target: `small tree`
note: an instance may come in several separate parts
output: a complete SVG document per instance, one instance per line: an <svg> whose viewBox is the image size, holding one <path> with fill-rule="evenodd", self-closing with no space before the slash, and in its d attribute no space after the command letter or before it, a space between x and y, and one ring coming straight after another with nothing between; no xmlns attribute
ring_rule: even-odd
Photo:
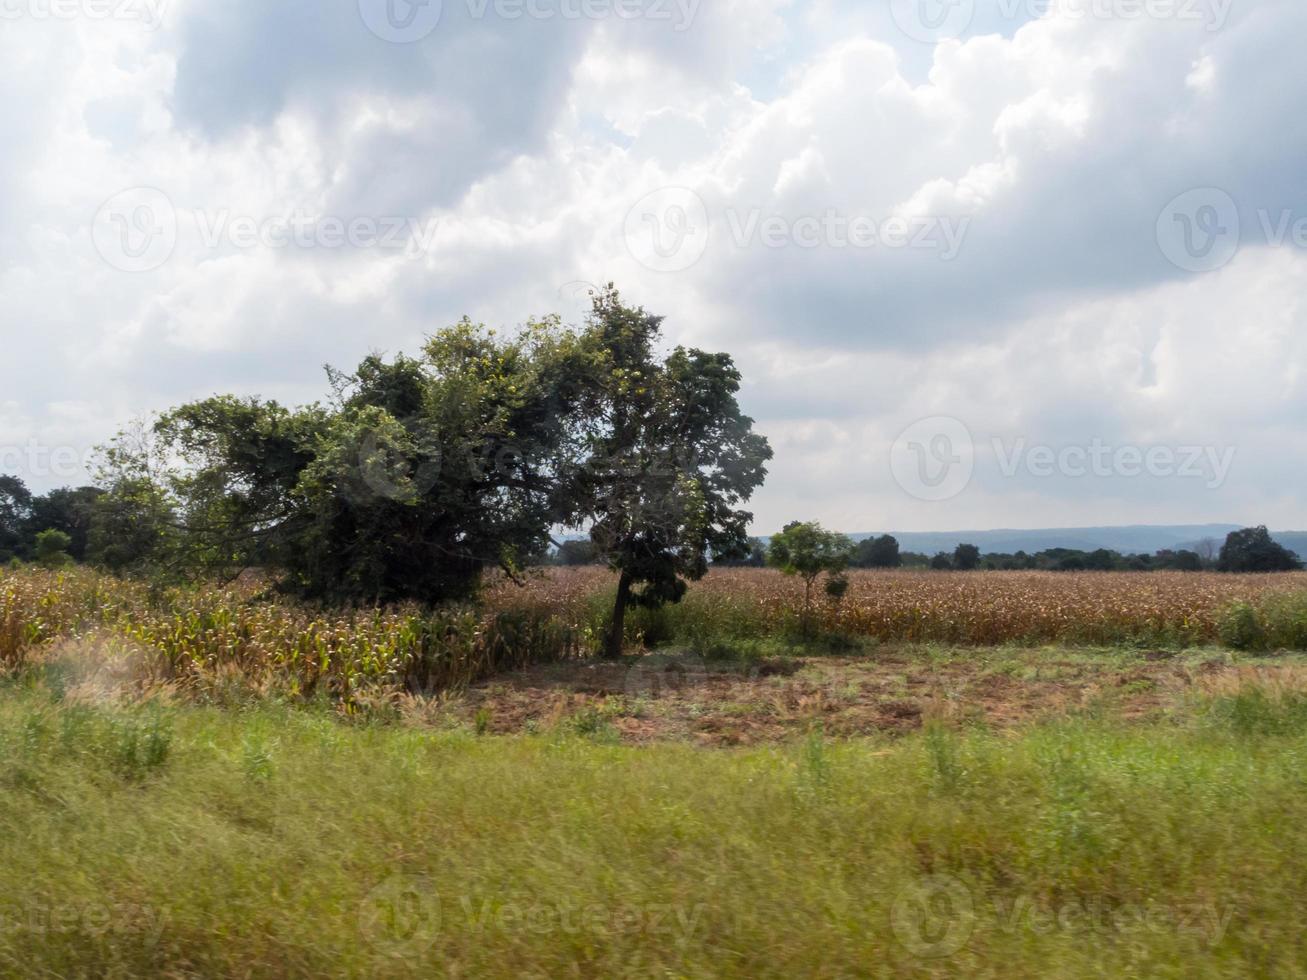
<svg viewBox="0 0 1307 980"><path fill-rule="evenodd" d="M866 539L858 544L854 563L860 567L871 568L896 568L901 566L903 562L900 552L899 542L892 535L883 535L879 537Z"/></svg>
<svg viewBox="0 0 1307 980"><path fill-rule="evenodd" d="M783 531L771 539L768 555L768 563L785 574L802 578L805 586L803 629L806 636L810 631L812 591L817 579L824 574L828 577L826 588L828 595L838 601L847 589L847 579L844 575L853 554L853 544L847 536L826 530L818 523L795 522L786 526Z"/></svg>
<svg viewBox="0 0 1307 980"><path fill-rule="evenodd" d="M1217 567L1222 572L1282 572L1302 569L1302 563L1297 556L1273 540L1265 526L1259 526L1230 533L1221 549Z"/></svg>
<svg viewBox="0 0 1307 980"><path fill-rule="evenodd" d="M933 570L941 571L952 570L953 566L952 558L945 552L939 552L930 560L929 567Z"/></svg>
<svg viewBox="0 0 1307 980"><path fill-rule="evenodd" d="M35 535L34 556L37 563L47 568L58 568L72 564L73 560L67 551L72 542L71 536L61 531L54 529L48 529Z"/></svg>
<svg viewBox="0 0 1307 980"><path fill-rule="evenodd" d="M980 548L973 544L961 543L956 547L953 558L953 564L956 569L962 571L976 570L980 566L981 556Z"/></svg>

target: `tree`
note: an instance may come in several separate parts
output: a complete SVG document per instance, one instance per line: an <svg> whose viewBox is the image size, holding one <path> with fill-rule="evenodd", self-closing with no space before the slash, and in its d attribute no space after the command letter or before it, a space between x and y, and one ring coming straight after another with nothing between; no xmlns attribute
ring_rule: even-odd
<svg viewBox="0 0 1307 980"><path fill-rule="evenodd" d="M665 358L654 356L660 319L624 306L611 286L599 294L585 330L564 329L556 316L533 322L507 338L465 319L430 338L418 358L369 356L350 374L329 369L330 402L292 409L261 399L220 396L188 404L163 415L144 435L130 433L108 449L103 510L120 524L134 513L149 517L150 531L124 555L114 554L108 535L93 535L95 553L121 563L144 549L156 557L167 543L170 567L229 574L251 565L282 571L282 587L313 598L354 604L413 599L429 603L473 597L485 569L498 568L511 576L549 552L551 527L585 527L601 559L621 574L608 652L619 651L624 609L632 601L652 606L681 597L685 579L703 575L709 559L747 554L748 513L737 508L762 481L770 450L735 403L741 377L728 356L678 348ZM158 520L176 535L155 533Z"/></svg>
<svg viewBox="0 0 1307 980"><path fill-rule="evenodd" d="M1106 549L1097 549L1086 556L1084 560L1086 570L1099 571L1111 571L1118 567L1122 558L1117 552Z"/></svg>
<svg viewBox="0 0 1307 980"><path fill-rule="evenodd" d="M87 556L88 542L95 501L104 492L94 487L61 488L33 498L26 524L32 539L41 530L54 529L64 532L71 539L66 551L76 561L84 561Z"/></svg>
<svg viewBox="0 0 1307 980"><path fill-rule="evenodd" d="M810 628L812 590L818 578L824 574L828 577L827 592L835 599L842 597L848 585L844 573L853 555L853 544L847 536L825 530L819 523L792 522L771 539L768 555L768 564L787 575L800 577L804 583L803 629L806 636Z"/></svg>
<svg viewBox="0 0 1307 980"><path fill-rule="evenodd" d="M952 570L953 566L953 561L951 556L945 552L939 552L930 560L929 567L933 570Z"/></svg>
<svg viewBox="0 0 1307 980"><path fill-rule="evenodd" d="M368 356L352 374L327 369L333 395L327 403L292 409L264 399L218 396L182 406L119 438L106 451L90 552L116 568L146 563L228 575L254 565L282 572L281 586L309 597L347 603L417 600L429 603L473 597L485 569L499 568L511 577L549 552L551 527L585 528L598 556L620 575L607 651L619 653L626 606L632 603L654 606L681 598L687 580L703 575L709 561L747 556L749 513L738 507L764 479L770 448L736 404L741 378L728 355L678 348L664 358L655 354L661 319L625 306L611 286L598 294L584 330L565 330L556 316L532 322L508 338L466 320L429 338L419 358ZM118 536L139 520L141 534Z"/></svg>
<svg viewBox="0 0 1307 980"><path fill-rule="evenodd" d="M180 565L181 537L175 501L164 483L165 468L160 460L159 441L146 419L137 419L100 450L94 472L100 492L92 502L87 537L87 560L116 572L157 572Z"/></svg>
<svg viewBox="0 0 1307 980"><path fill-rule="evenodd" d="M23 550L24 528L29 515L33 496L19 477L0 475L0 561L7 561L19 554Z"/></svg>
<svg viewBox="0 0 1307 980"><path fill-rule="evenodd" d="M118 481L95 500L88 536L87 560L117 573L159 572L176 566L180 546L174 506L162 488L149 480L137 479Z"/></svg>
<svg viewBox="0 0 1307 980"><path fill-rule="evenodd" d="M474 595L484 570L499 567L511 576L549 549L549 529L572 511L561 507L563 462L572 458L578 388L583 382L575 336L552 319L531 322L507 339L466 320L429 338L419 358L369 356L350 374L328 369L333 396L329 404L292 409L261 399L220 396L182 406L162 416L151 430L165 457L184 461L146 479L149 452L121 451L119 484L130 491L137 475L163 493L182 537L177 561L194 570L233 574L253 565L283 571L282 587L309 597L344 603L383 602L411 599L432 603Z"/></svg>
<svg viewBox="0 0 1307 980"><path fill-rule="evenodd" d="M726 567L745 567L760 568L766 566L767 544L761 537L749 537L746 555L729 557L714 561L714 564Z"/></svg>
<svg viewBox="0 0 1307 980"><path fill-rule="evenodd" d="M73 563L73 558L66 552L73 540L67 533L54 529L49 529L35 534L33 554L35 561L43 567L52 568L64 567Z"/></svg>
<svg viewBox="0 0 1307 980"><path fill-rule="evenodd" d="M889 534L866 539L858 544L853 562L856 566L866 568L896 568L901 566L903 561L898 540Z"/></svg>
<svg viewBox="0 0 1307 980"><path fill-rule="evenodd" d="M960 543L956 548L953 557L953 566L960 571L968 571L977 569L980 565L981 557L980 549L973 544Z"/></svg>
<svg viewBox="0 0 1307 980"><path fill-rule="evenodd" d="M610 568L618 573L618 584L604 649L606 657L620 657L627 608L632 605L653 608L681 600L688 581L703 577L711 561L737 559L748 554L750 513L739 507L763 481L771 451L765 438L753 432L752 420L741 412L736 398L742 378L728 355L678 347L663 359L654 352L660 336L661 318L625 305L612 285L594 294L592 310L580 340L584 380L577 393L578 420L585 449L562 482L570 526L589 526L592 540Z"/></svg>
<svg viewBox="0 0 1307 980"><path fill-rule="evenodd" d="M1155 563L1158 568L1189 572L1203 571L1204 561L1196 551L1182 549L1178 551L1167 549L1157 551L1155 558Z"/></svg>
<svg viewBox="0 0 1307 980"><path fill-rule="evenodd" d="M559 544L555 556L555 563L564 566L580 566L596 564L599 560L599 556L593 542L586 540L568 540Z"/></svg>
<svg viewBox="0 0 1307 980"><path fill-rule="evenodd" d="M1217 569L1224 572L1282 572L1302 569L1302 563L1297 556L1273 540L1265 526L1259 526L1230 533L1220 550Z"/></svg>

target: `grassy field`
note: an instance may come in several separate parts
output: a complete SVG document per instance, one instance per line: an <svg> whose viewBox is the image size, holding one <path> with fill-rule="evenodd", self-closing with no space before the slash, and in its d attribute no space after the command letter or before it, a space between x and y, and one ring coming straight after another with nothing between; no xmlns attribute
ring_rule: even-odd
<svg viewBox="0 0 1307 980"><path fill-rule="evenodd" d="M589 658L608 580L594 572L556 573L520 591L497 586L481 609L329 613L259 596L254 588L163 590L82 572L0 574L0 976L848 977L853 976L1307 976L1300 901L1307 873L1307 658L1296 641L1303 577L859 575L844 607L826 608L815 636L796 637L793 584L767 572L713 574L680 609L634 623L631 655L616 664ZM957 645L940 638L999 624L1002 643ZM1079 646L1068 637L1103 630L1120 640ZM897 635L913 615L925 639ZM1037 639L1059 621L1057 643Z"/></svg>
<svg viewBox="0 0 1307 980"><path fill-rule="evenodd" d="M814 727L804 737L749 748L705 749L673 739L619 746L601 729L568 717L531 735L502 736L400 723L352 725L325 711L269 705L229 711L152 701L116 705L59 697L30 677L0 695L0 973L30 976L766 976L1019 975L1269 976L1307 973L1300 900L1307 873L1307 699L1295 672L1196 692L1155 720L1131 723L1105 712L1060 715L1012 729L931 723L915 734L833 739Z"/></svg>

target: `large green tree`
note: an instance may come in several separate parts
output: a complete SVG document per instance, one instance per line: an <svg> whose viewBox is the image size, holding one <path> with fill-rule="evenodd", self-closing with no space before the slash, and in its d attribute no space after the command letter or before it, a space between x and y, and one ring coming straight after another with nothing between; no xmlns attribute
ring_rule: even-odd
<svg viewBox="0 0 1307 980"><path fill-rule="evenodd" d="M549 530L574 510L560 476L575 453L575 407L580 379L574 336L552 319L530 323L517 335L506 338L466 321L431 338L419 359L367 359L352 376L337 378L339 402L295 488L308 516L296 556L288 563L312 593L385 599L413 597L429 601L470 596L485 569L498 568L513 576L549 546Z"/></svg>
<svg viewBox="0 0 1307 980"><path fill-rule="evenodd" d="M625 306L611 287L596 295L592 314L581 330L566 329L552 316L504 336L466 320L431 337L418 357L368 357L351 373L328 370L333 394L327 403L294 410L260 399L220 396L182 406L162 416L145 435L131 432L107 451L106 495L97 505L106 528L141 515L150 529L114 554L107 539L93 534L92 549L125 567L146 552L153 564L232 572L253 565L281 572L284 585L308 596L339 602L438 601L472 596L485 569L498 568L512 576L547 552L554 527L588 529L598 557L620 574L607 650L619 653L625 610L632 602L653 606L681 598L687 580L702 576L709 560L747 553L749 513L738 507L762 481L770 450L736 402L741 377L728 356L681 348L659 354L659 318Z"/></svg>
<svg viewBox="0 0 1307 980"><path fill-rule="evenodd" d="M435 601L471 596L486 568L498 567L512 574L548 547L549 529L575 510L560 474L576 456L578 387L583 383L576 337L552 319L534 322L507 339L466 320L430 338L419 357L367 357L353 373L329 371L333 395L328 404L292 409L262 399L216 396L165 413L152 428L154 457L179 461L151 480L145 454L120 445L109 499L125 511L140 501L142 486L163 487L181 537L176 560L192 568L229 572L255 566L281 571L285 587L309 596L338 602Z"/></svg>
<svg viewBox="0 0 1307 980"><path fill-rule="evenodd" d="M753 515L740 507L763 481L772 450L737 404L741 376L729 355L679 347L664 355L659 353L662 318L624 304L612 285L596 293L580 346L584 378L577 413L585 451L562 484L573 524L590 526L592 540L619 579L604 651L610 658L621 654L626 610L632 605L654 608L681 600L688 583L705 575L710 560L741 558L749 553L748 527Z"/></svg>
<svg viewBox="0 0 1307 980"><path fill-rule="evenodd" d="M1225 572L1281 572L1302 569L1302 563L1297 556L1274 540L1265 525L1231 532L1219 552L1218 569Z"/></svg>

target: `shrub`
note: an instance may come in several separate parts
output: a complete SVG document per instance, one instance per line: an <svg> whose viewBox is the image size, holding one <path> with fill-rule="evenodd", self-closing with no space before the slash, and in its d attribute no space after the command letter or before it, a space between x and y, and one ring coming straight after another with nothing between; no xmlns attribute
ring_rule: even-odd
<svg viewBox="0 0 1307 980"><path fill-rule="evenodd" d="M116 737L112 759L115 769L127 779L140 779L152 771L159 769L167 760L171 749L172 735L171 727L159 712L151 711L145 717L127 716L115 720L115 731Z"/></svg>

